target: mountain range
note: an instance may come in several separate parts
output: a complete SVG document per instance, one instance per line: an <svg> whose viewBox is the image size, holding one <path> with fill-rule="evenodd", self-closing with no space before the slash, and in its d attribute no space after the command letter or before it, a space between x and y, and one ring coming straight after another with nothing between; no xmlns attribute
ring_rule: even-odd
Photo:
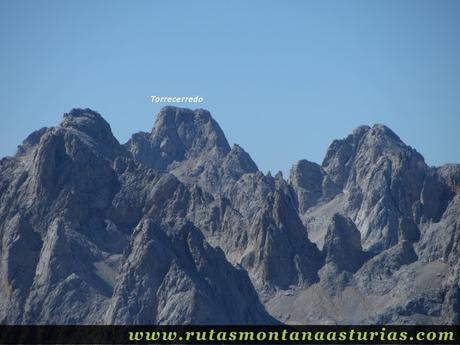
<svg viewBox="0 0 460 345"><path fill-rule="evenodd" d="M160 111L151 132L136 133L122 146L113 135L110 126L99 113L89 109L72 109L58 126L35 131L24 140L13 157L5 157L0 162L0 324L415 324L460 324L460 164L429 167L421 154L406 144L389 128L380 124L358 127L344 139L332 141L321 165L304 159L295 163L287 177L262 173L247 152L237 145L230 146L222 130L207 110L192 110L167 106Z"/></svg>

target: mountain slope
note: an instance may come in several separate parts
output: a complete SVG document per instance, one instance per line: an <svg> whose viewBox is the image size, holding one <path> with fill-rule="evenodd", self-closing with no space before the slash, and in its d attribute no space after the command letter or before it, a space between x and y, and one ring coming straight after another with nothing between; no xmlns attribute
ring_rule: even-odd
<svg viewBox="0 0 460 345"><path fill-rule="evenodd" d="M160 111L151 133L136 133L124 146L113 137L109 125L98 113L88 109L75 109L67 113L59 126L40 129L26 138L15 156L0 160L0 323L121 324L160 323L164 324L217 323L222 324L305 323L458 323L460 314L459 257L460 165L452 164L436 168L426 166L422 156L384 125L361 126L346 138L332 143L322 164L301 160L293 166L287 182L279 172L275 177L261 173L250 156L238 145L230 146L219 126L208 111L166 107Z"/></svg>
<svg viewBox="0 0 460 345"><path fill-rule="evenodd" d="M0 291L0 323L127 323L138 324L155 322L168 323L209 323L217 320L221 323L271 323L276 322L265 311L246 273L228 263L222 252L209 246L204 240L199 230L178 217L175 224L163 222L155 223L156 210L164 208L164 202L169 199L171 203L181 202L172 198L189 193L187 188L171 175L164 172L156 172L135 162L111 134L110 128L100 115L90 110L76 109L65 115L60 126L39 131L27 139L13 158L6 158L1 161L1 204L0 209L1 229L0 274L2 285ZM135 293L135 306L126 296ZM174 285L180 281L182 286Z"/></svg>

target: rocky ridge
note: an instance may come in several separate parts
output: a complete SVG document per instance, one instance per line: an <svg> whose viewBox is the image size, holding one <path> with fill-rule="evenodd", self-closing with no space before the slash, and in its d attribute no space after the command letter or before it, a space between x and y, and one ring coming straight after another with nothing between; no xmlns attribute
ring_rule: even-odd
<svg viewBox="0 0 460 345"><path fill-rule="evenodd" d="M121 324L183 324L354 323L458 323L460 307L458 226L460 199L460 165L450 164L438 168L426 166L422 156L384 125L361 126L346 138L332 142L321 165L303 159L294 165L286 181L280 173L274 176L260 172L251 157L238 145L230 146L219 126L208 111L166 107L160 111L151 133L137 133L123 146L115 139L108 124L98 113L88 109L74 109L65 115L59 126L40 129L25 139L14 157L2 158L0 164L0 323Z"/></svg>

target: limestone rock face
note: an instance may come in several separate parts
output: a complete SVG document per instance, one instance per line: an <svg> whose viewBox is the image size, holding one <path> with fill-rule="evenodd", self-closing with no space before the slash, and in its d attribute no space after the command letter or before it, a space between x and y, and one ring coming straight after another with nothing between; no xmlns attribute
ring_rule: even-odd
<svg viewBox="0 0 460 345"><path fill-rule="evenodd" d="M321 253L307 238L305 229L299 218L292 200L290 188L282 178L284 185L277 183L273 177L263 175L248 154L239 145L234 145L231 149L220 128L207 111L201 110L192 111L185 109L168 107L160 112L154 128L147 137L148 144L140 144L136 134L127 145L134 158L153 168L167 171L187 186L200 189L200 196L197 201L186 197L186 204L179 208L169 208L176 213L168 216L173 221L185 208L189 210L188 219L201 224L201 228L208 241L221 247L233 264L240 264L247 270L260 291L271 291L278 288L285 288L292 284L310 284L317 280L317 272L322 259ZM206 209L210 200L215 207L209 216L204 210L198 215L195 208ZM167 145L169 152L163 152ZM209 218L204 222L202 217Z"/></svg>
<svg viewBox="0 0 460 345"><path fill-rule="evenodd" d="M0 167L0 282L0 323L86 324L115 323L139 324L146 323L277 323L265 310L246 272L230 264L221 250L209 245L198 228L185 219L187 203L180 199L188 196L188 203L193 204L194 193L168 172L154 170L134 160L131 155L113 136L109 126L98 113L87 109L75 109L64 115L64 120L59 126L38 131L27 138L14 157L2 159ZM158 222L158 214L177 211L173 220L165 218Z"/></svg>
<svg viewBox="0 0 460 345"><path fill-rule="evenodd" d="M149 323L170 324L201 324L272 323L276 322L265 311L245 271L234 267L229 263L220 249L211 247L204 239L201 233L190 223L179 225L165 231L151 220L147 219L136 228L131 242L125 256L125 261L120 271L119 280L115 287L111 303L106 316L106 323L135 324Z"/></svg>
<svg viewBox="0 0 460 345"><path fill-rule="evenodd" d="M436 168L427 166L422 156L384 125L361 126L346 138L332 142L322 164L301 160L293 166L286 181L280 172L274 175L261 173L248 153L237 145L230 146L221 129L208 111L166 107L160 111L151 132L136 133L125 145L119 144L101 115L91 109L74 109L65 114L60 125L35 131L23 141L14 157L0 159L0 323L17 324L199 324L342 323L389 323L450 324L459 322L460 228L460 164L449 164Z"/></svg>
<svg viewBox="0 0 460 345"><path fill-rule="evenodd" d="M420 231L419 226L423 223L439 221L453 195L452 190L441 175L426 165L422 156L412 148L404 144L397 135L383 125L375 125L371 128L366 126L359 127L345 139L334 141L330 146L321 167L317 166L313 178L309 178L310 183L307 187L300 176L312 174L312 165L307 165L301 161L294 167L290 182L297 194L299 212L305 221L319 213L328 219L336 212L349 216L355 223L361 232L364 249L378 252L390 248L402 239L417 240ZM334 188L328 187L332 184L327 182L328 188L324 187L325 181L332 181ZM326 230L323 226L321 238L325 236ZM312 193L315 195L314 202L310 201Z"/></svg>
<svg viewBox="0 0 460 345"><path fill-rule="evenodd" d="M171 107L165 107L160 112L155 123L154 127L150 133L138 133L133 135L126 145L135 160L157 170L168 171L180 177L185 182L189 184L197 184L205 190L211 192L221 191L225 186L227 180L237 180L244 172L257 172L257 167L246 152L237 145L231 149L221 129L208 111L200 109L194 111L186 109Z"/></svg>
<svg viewBox="0 0 460 345"><path fill-rule="evenodd" d="M297 196L298 209L300 214L304 214L310 208L318 204L319 200L328 199L338 194L340 190L339 188L321 166L315 163L304 160L299 160L292 168L290 172L289 181Z"/></svg>
<svg viewBox="0 0 460 345"><path fill-rule="evenodd" d="M361 267L365 259L365 255L362 249L361 242L361 236L359 231L351 220L339 214L335 214L333 217L328 229L325 240L325 244L323 249L326 254L326 263L332 263L337 267L339 271L345 271L354 272Z"/></svg>

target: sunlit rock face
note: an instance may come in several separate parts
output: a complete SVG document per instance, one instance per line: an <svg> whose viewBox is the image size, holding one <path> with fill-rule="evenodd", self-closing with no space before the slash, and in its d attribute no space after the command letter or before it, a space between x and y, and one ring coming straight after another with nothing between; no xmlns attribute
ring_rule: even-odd
<svg viewBox="0 0 460 345"><path fill-rule="evenodd" d="M39 129L25 139L15 156L0 160L0 324L190 324L355 323L459 323L459 255L460 165L451 164L436 168L426 166L422 156L384 125L361 126L346 138L332 142L322 164L301 160L293 166L288 179L260 172L248 153L237 145L230 146L222 130L208 111L166 107L160 111L151 131L136 133L124 146L115 139L108 124L101 115L91 109L74 109L65 114L60 126Z"/></svg>

